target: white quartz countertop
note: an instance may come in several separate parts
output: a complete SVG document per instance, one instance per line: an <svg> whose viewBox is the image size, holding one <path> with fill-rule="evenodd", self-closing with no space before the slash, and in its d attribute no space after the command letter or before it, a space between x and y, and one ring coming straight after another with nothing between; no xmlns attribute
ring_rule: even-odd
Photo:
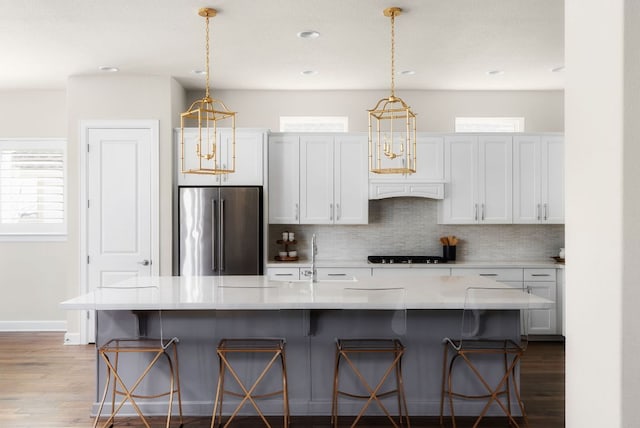
<svg viewBox="0 0 640 428"><path fill-rule="evenodd" d="M509 287L491 279L478 276L440 276L428 277L422 276L399 278L390 283L389 279L368 277L351 280L326 280L312 283L308 280L294 281L274 281L265 276L161 276L134 278L65 301L60 304L61 308L71 310L265 310L292 309L397 309L398 304L381 299L357 297L348 289L359 288L405 288L404 306L408 309L463 309L465 290L471 286L504 288ZM543 297L531 296L531 307L546 308L554 304ZM486 309L513 309L514 301L497 301L491 303Z"/></svg>

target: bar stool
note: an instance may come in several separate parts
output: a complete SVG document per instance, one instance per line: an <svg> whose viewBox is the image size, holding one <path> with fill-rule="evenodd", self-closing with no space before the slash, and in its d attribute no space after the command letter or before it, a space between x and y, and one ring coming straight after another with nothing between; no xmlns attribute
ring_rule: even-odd
<svg viewBox="0 0 640 428"><path fill-rule="evenodd" d="M161 310L157 310L160 326L160 338L146 338L147 312L136 313L138 325L138 331L135 337L110 339L97 350L106 367L106 373L105 386L93 427L97 427L108 395L111 389L111 414L102 426L113 426L116 415L122 410L125 404L129 402L146 428L151 427L140 406L136 400L169 397L166 423L165 427L170 428L174 398L177 394L180 426L183 427L183 421L177 345L179 341L177 337L167 339L163 338ZM165 361L169 380L167 389L157 393L135 392L142 388L146 380L162 368L161 361ZM112 298L125 293L157 293L159 288L152 286L142 287L101 287L96 293L97 299ZM130 359L135 355L148 355L146 366L138 373L132 375L130 367L137 362ZM116 402L116 397L123 397L121 401Z"/></svg>
<svg viewBox="0 0 640 428"><path fill-rule="evenodd" d="M379 337L375 338L336 338L335 364L332 399L332 413L331 420L332 426L338 428L339 396L357 399L366 400L350 426L356 426L372 403L376 403L390 422L394 427L405 426L410 427L410 422L408 414L403 382L401 365L405 347L399 339L394 337ZM390 326L394 334L404 335L406 331L406 309L404 301L405 290L401 288L348 288L343 291L344 300L346 304L354 304L367 302L369 308L372 303L379 306L391 317ZM340 386L340 370L342 361L352 370L348 371L357 378L358 383L349 391ZM368 380L363 373L364 362L382 363L382 374L376 373L377 380ZM393 395L397 396L398 416L396 421L381 399ZM395 387L385 386L390 378L395 378ZM355 390L364 388L364 393ZM379 335L384 336L382 330Z"/></svg>
<svg viewBox="0 0 640 428"><path fill-rule="evenodd" d="M222 426L222 409L224 396L229 395L242 398L223 427L228 427L246 403L250 402L257 413L267 427L271 427L265 416L255 400L275 396L281 394L283 399L283 427L288 428L290 420L286 369L285 340L281 338L228 338L220 341L217 347L217 354L219 358L219 371L215 402L212 418L211 427L217 426ZM233 367L231 360L241 355L252 355L262 355L268 360L257 378L249 385L240 378L237 369ZM258 385L262 382L269 371L280 361L282 389L265 393L257 394ZM225 389L225 376L227 371L235 381L241 392Z"/></svg>
<svg viewBox="0 0 640 428"><path fill-rule="evenodd" d="M509 424L517 428L520 426L512 415L511 400L515 399L523 418L524 426L528 426L528 421L516 377L516 372L521 358L527 347L528 341L529 309L530 290L518 288L493 288L471 287L466 290L460 338L455 339L443 338L444 351L440 411L440 423L443 424L445 395L448 400L453 427L456 427L454 407L454 399L477 400L486 401L473 426L477 427L494 402L507 417ZM467 380L473 378L479 381L481 392L471 391L467 381L466 389L461 385L454 385L454 368L456 372L464 371L460 378ZM503 362L503 369L497 373L483 370L482 364L496 359ZM505 312L494 309L497 304L509 310ZM519 317L515 314L507 314L514 311L520 311ZM506 404L501 398L506 397ZM459 361L465 364L455 364ZM449 358L449 351L453 356Z"/></svg>

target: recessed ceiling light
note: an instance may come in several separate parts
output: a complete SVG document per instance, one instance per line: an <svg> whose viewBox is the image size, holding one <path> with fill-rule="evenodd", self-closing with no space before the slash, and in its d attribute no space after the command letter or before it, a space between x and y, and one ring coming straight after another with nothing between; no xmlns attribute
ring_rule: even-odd
<svg viewBox="0 0 640 428"><path fill-rule="evenodd" d="M491 75L499 75L504 74L504 71L502 70L490 70L486 72L488 73L486 74Z"/></svg>
<svg viewBox="0 0 640 428"><path fill-rule="evenodd" d="M404 70L397 74L407 76L414 75L417 73L413 70Z"/></svg>
<svg viewBox="0 0 640 428"><path fill-rule="evenodd" d="M100 66L97 68L101 71L106 72L118 72L119 70L119 68L114 66Z"/></svg>
<svg viewBox="0 0 640 428"><path fill-rule="evenodd" d="M305 70L300 73L303 75L309 76L313 75L317 75L318 73L318 71L314 70Z"/></svg>
<svg viewBox="0 0 640 428"><path fill-rule="evenodd" d="M204 70L192 70L192 74L199 75L206 75L206 71Z"/></svg>
<svg viewBox="0 0 640 428"><path fill-rule="evenodd" d="M561 66L557 67L550 69L551 72L555 73L564 71L565 67L564 66Z"/></svg>
<svg viewBox="0 0 640 428"><path fill-rule="evenodd" d="M308 30L306 31L302 31L298 33L297 32L297 37L305 39L315 39L319 37L320 37L320 33L318 31L312 30Z"/></svg>

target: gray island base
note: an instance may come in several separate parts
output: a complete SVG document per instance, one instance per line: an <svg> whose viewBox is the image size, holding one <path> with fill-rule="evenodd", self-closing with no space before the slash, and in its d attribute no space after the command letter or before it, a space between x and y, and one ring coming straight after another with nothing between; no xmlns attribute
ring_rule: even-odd
<svg viewBox="0 0 640 428"><path fill-rule="evenodd" d="M163 338L177 336L180 341L178 345L183 414L194 416L210 416L213 409L218 371L218 362L215 350L220 339L239 337L282 337L286 339L286 354L291 415L330 415L336 338L399 337L406 346L402 369L410 416L439 415L443 352L442 339L447 336L458 337L462 313L461 309L409 309L406 314L406 332L400 336L393 331L399 314L395 310L355 309L319 309L235 310L97 310L96 343L100 344L114 337L130 337L140 325L145 325L149 337L159 337L161 323ZM517 311L493 310L491 320L485 328L502 330L507 335L519 335L519 316ZM252 379L256 378L266 363L254 354L234 363L241 378ZM376 382L388 365L367 356L366 361L362 361L361 369L371 382ZM456 372L460 376L455 382L468 392L484 392L482 385L463 369ZM138 401L144 413L150 415L161 415L166 413L166 399L156 399L150 402ZM456 402L455 409L457 415L477 415L484 405L482 401ZM282 415L282 401L276 398L257 401L265 415ZM356 415L365 402L341 398L339 414ZM98 359L97 391L93 411L95 415L105 381L105 364ZM279 370L274 370L263 382L260 390L279 390ZM354 391L364 391L350 371L342 367L341 385L352 386ZM480 365L485 375L494 371L498 380L503 366L495 361ZM227 397L222 411L227 415L234 410L239 400ZM138 371L146 364L141 360L134 362L121 362L121 369L132 367ZM165 372L157 371L152 381L162 386L166 381ZM397 411L396 397L391 397L384 402L392 413ZM373 403L366 414L377 415L382 411ZM256 414L250 404L246 404L240 414ZM488 414L502 415L500 409L494 404ZM126 405L121 414L135 414L130 405ZM154 385L143 385L138 392L151 391ZM515 416L521 413L512 399L512 411ZM235 386L228 378L229 388Z"/></svg>

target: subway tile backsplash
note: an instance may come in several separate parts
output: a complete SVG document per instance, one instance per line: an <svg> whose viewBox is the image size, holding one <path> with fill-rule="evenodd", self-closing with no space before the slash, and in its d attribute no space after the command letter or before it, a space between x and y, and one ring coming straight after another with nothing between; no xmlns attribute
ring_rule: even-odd
<svg viewBox="0 0 640 428"><path fill-rule="evenodd" d="M351 260L366 260L367 255L442 255L442 247L439 240L441 236L454 235L460 239L457 248L457 261L524 261L544 260L557 255L560 247L564 247L564 225L437 225L437 201L423 198L391 198L369 201L369 225L269 225L269 259L273 261L280 247L276 242L284 230L296 233L298 255L303 259L308 259L311 234L317 233L318 251L317 259L330 261Z"/></svg>

